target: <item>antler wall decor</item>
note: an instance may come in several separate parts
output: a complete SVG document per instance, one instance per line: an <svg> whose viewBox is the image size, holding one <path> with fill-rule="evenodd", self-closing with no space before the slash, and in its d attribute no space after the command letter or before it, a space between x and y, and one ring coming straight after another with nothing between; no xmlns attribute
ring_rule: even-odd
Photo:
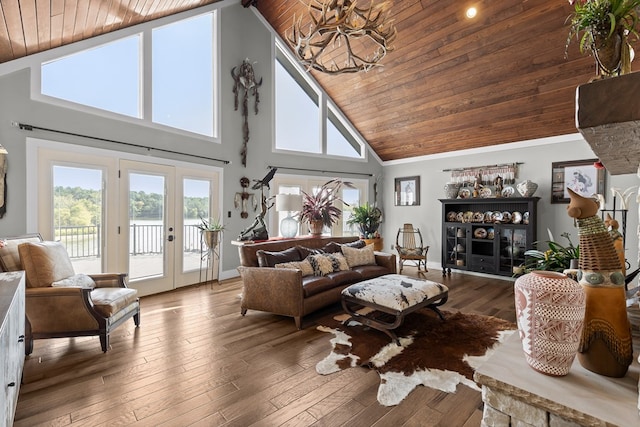
<svg viewBox="0 0 640 427"><path fill-rule="evenodd" d="M247 147L249 137L248 114L248 99L250 95L255 96L254 113L258 115L259 94L258 89L262 83L262 78L258 81L256 81L254 70L248 58L244 60L237 73L236 72L237 67L233 67L231 72L234 82L233 92L235 97L234 102L234 109L238 111L238 95L241 88L243 91L242 111L243 119L243 143L241 151L241 155L242 165L246 167Z"/></svg>
<svg viewBox="0 0 640 427"><path fill-rule="evenodd" d="M287 38L297 57L307 69L314 69L328 74L351 73L369 70L376 66L380 66L379 62L393 49L391 45L398 33L388 16L393 1L387 0L378 2L374 5L375 0L371 0L369 7L357 7L358 0L309 0L308 13L311 23L303 23L302 17L297 20L295 16L293 26ZM301 29L308 24L308 32Z"/></svg>

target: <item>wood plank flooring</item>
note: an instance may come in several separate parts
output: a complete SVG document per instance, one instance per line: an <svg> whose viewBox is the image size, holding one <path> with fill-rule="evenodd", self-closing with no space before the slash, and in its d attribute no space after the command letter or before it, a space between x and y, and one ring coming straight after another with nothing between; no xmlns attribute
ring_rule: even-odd
<svg viewBox="0 0 640 427"><path fill-rule="evenodd" d="M315 321L330 310L305 319L305 330L296 330L293 319L250 310L244 318L239 313L240 279L209 285L200 285L142 298L141 326L136 329L132 321L118 328L112 336L110 350L103 354L97 337L65 339L36 340L33 353L26 360L16 415L15 426L247 426L480 426L482 403L480 393L460 385L454 395L420 386L396 407L383 407L376 402L379 379L375 372L364 368L349 369L327 376L317 375L315 365L330 352L329 335L315 330ZM450 289L449 301L443 308L448 310L481 313L515 321L512 281L454 273L444 279L439 270L431 270L427 278L446 284ZM414 275L416 270L406 266L404 273ZM330 308L340 312L340 305Z"/></svg>

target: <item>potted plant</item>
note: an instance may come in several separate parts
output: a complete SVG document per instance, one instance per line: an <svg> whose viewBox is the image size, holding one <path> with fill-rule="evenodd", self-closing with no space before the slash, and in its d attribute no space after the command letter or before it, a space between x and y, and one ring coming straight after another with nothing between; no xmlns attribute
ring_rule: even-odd
<svg viewBox="0 0 640 427"><path fill-rule="evenodd" d="M357 225L361 236L364 239L368 239L375 238L382 219L382 211L377 207L366 203L361 206L355 206L352 210L352 214L346 223L349 225Z"/></svg>
<svg viewBox="0 0 640 427"><path fill-rule="evenodd" d="M338 221L342 213L341 209L333 205L335 201L339 201L348 206L341 198L340 191L343 186L354 188L350 182L341 181L343 180L336 178L330 180L325 183L315 192L311 194L302 191L303 199L302 209L298 215L301 222L306 221L309 225L311 235L321 235L323 226L330 227Z"/></svg>
<svg viewBox="0 0 640 427"><path fill-rule="evenodd" d="M224 230L224 226L219 219L210 217L206 219L201 217L201 223L195 226L201 231L201 233L204 241L206 245L210 250L214 250L219 243L220 239L220 233Z"/></svg>
<svg viewBox="0 0 640 427"><path fill-rule="evenodd" d="M631 47L627 39L629 35L637 36L638 10L640 6L640 0L569 0L570 4L574 6L574 12L566 19L570 24L570 29L566 44L567 48L574 35L579 41L580 52L588 51L593 54L601 76L610 76L616 74L630 73Z"/></svg>
<svg viewBox="0 0 640 427"><path fill-rule="evenodd" d="M535 249L527 250L524 254L526 258L523 273L528 273L535 270L543 270L561 272L571 268L571 261L579 259L579 245L574 246L570 238L570 234L565 232L560 235L568 241L568 245L566 246L554 241L553 236L548 229L550 239L546 242L549 248L545 251ZM533 244L537 247L538 241Z"/></svg>

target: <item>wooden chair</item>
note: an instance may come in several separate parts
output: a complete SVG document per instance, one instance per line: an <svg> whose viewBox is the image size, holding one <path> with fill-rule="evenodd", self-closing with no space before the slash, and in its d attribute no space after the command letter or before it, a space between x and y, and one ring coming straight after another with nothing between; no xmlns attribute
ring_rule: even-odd
<svg viewBox="0 0 640 427"><path fill-rule="evenodd" d="M427 255L429 246L423 246L423 241L421 233L418 228L414 228L412 224L408 223L403 225L403 227L398 230L396 238L396 245L395 247L398 253L399 265L399 272L401 275L405 260L415 264L418 269L418 275L424 276L424 273L428 271L426 264L427 264ZM424 266L424 270L420 269Z"/></svg>

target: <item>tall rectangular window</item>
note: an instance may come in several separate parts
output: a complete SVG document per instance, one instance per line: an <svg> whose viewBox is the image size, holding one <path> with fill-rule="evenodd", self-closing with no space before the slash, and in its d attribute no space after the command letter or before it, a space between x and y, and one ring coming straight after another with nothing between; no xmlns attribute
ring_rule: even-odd
<svg viewBox="0 0 640 427"><path fill-rule="evenodd" d="M206 14L153 29L152 78L153 82L152 117L154 122L208 136L214 136L214 118L213 27L213 14Z"/></svg>

